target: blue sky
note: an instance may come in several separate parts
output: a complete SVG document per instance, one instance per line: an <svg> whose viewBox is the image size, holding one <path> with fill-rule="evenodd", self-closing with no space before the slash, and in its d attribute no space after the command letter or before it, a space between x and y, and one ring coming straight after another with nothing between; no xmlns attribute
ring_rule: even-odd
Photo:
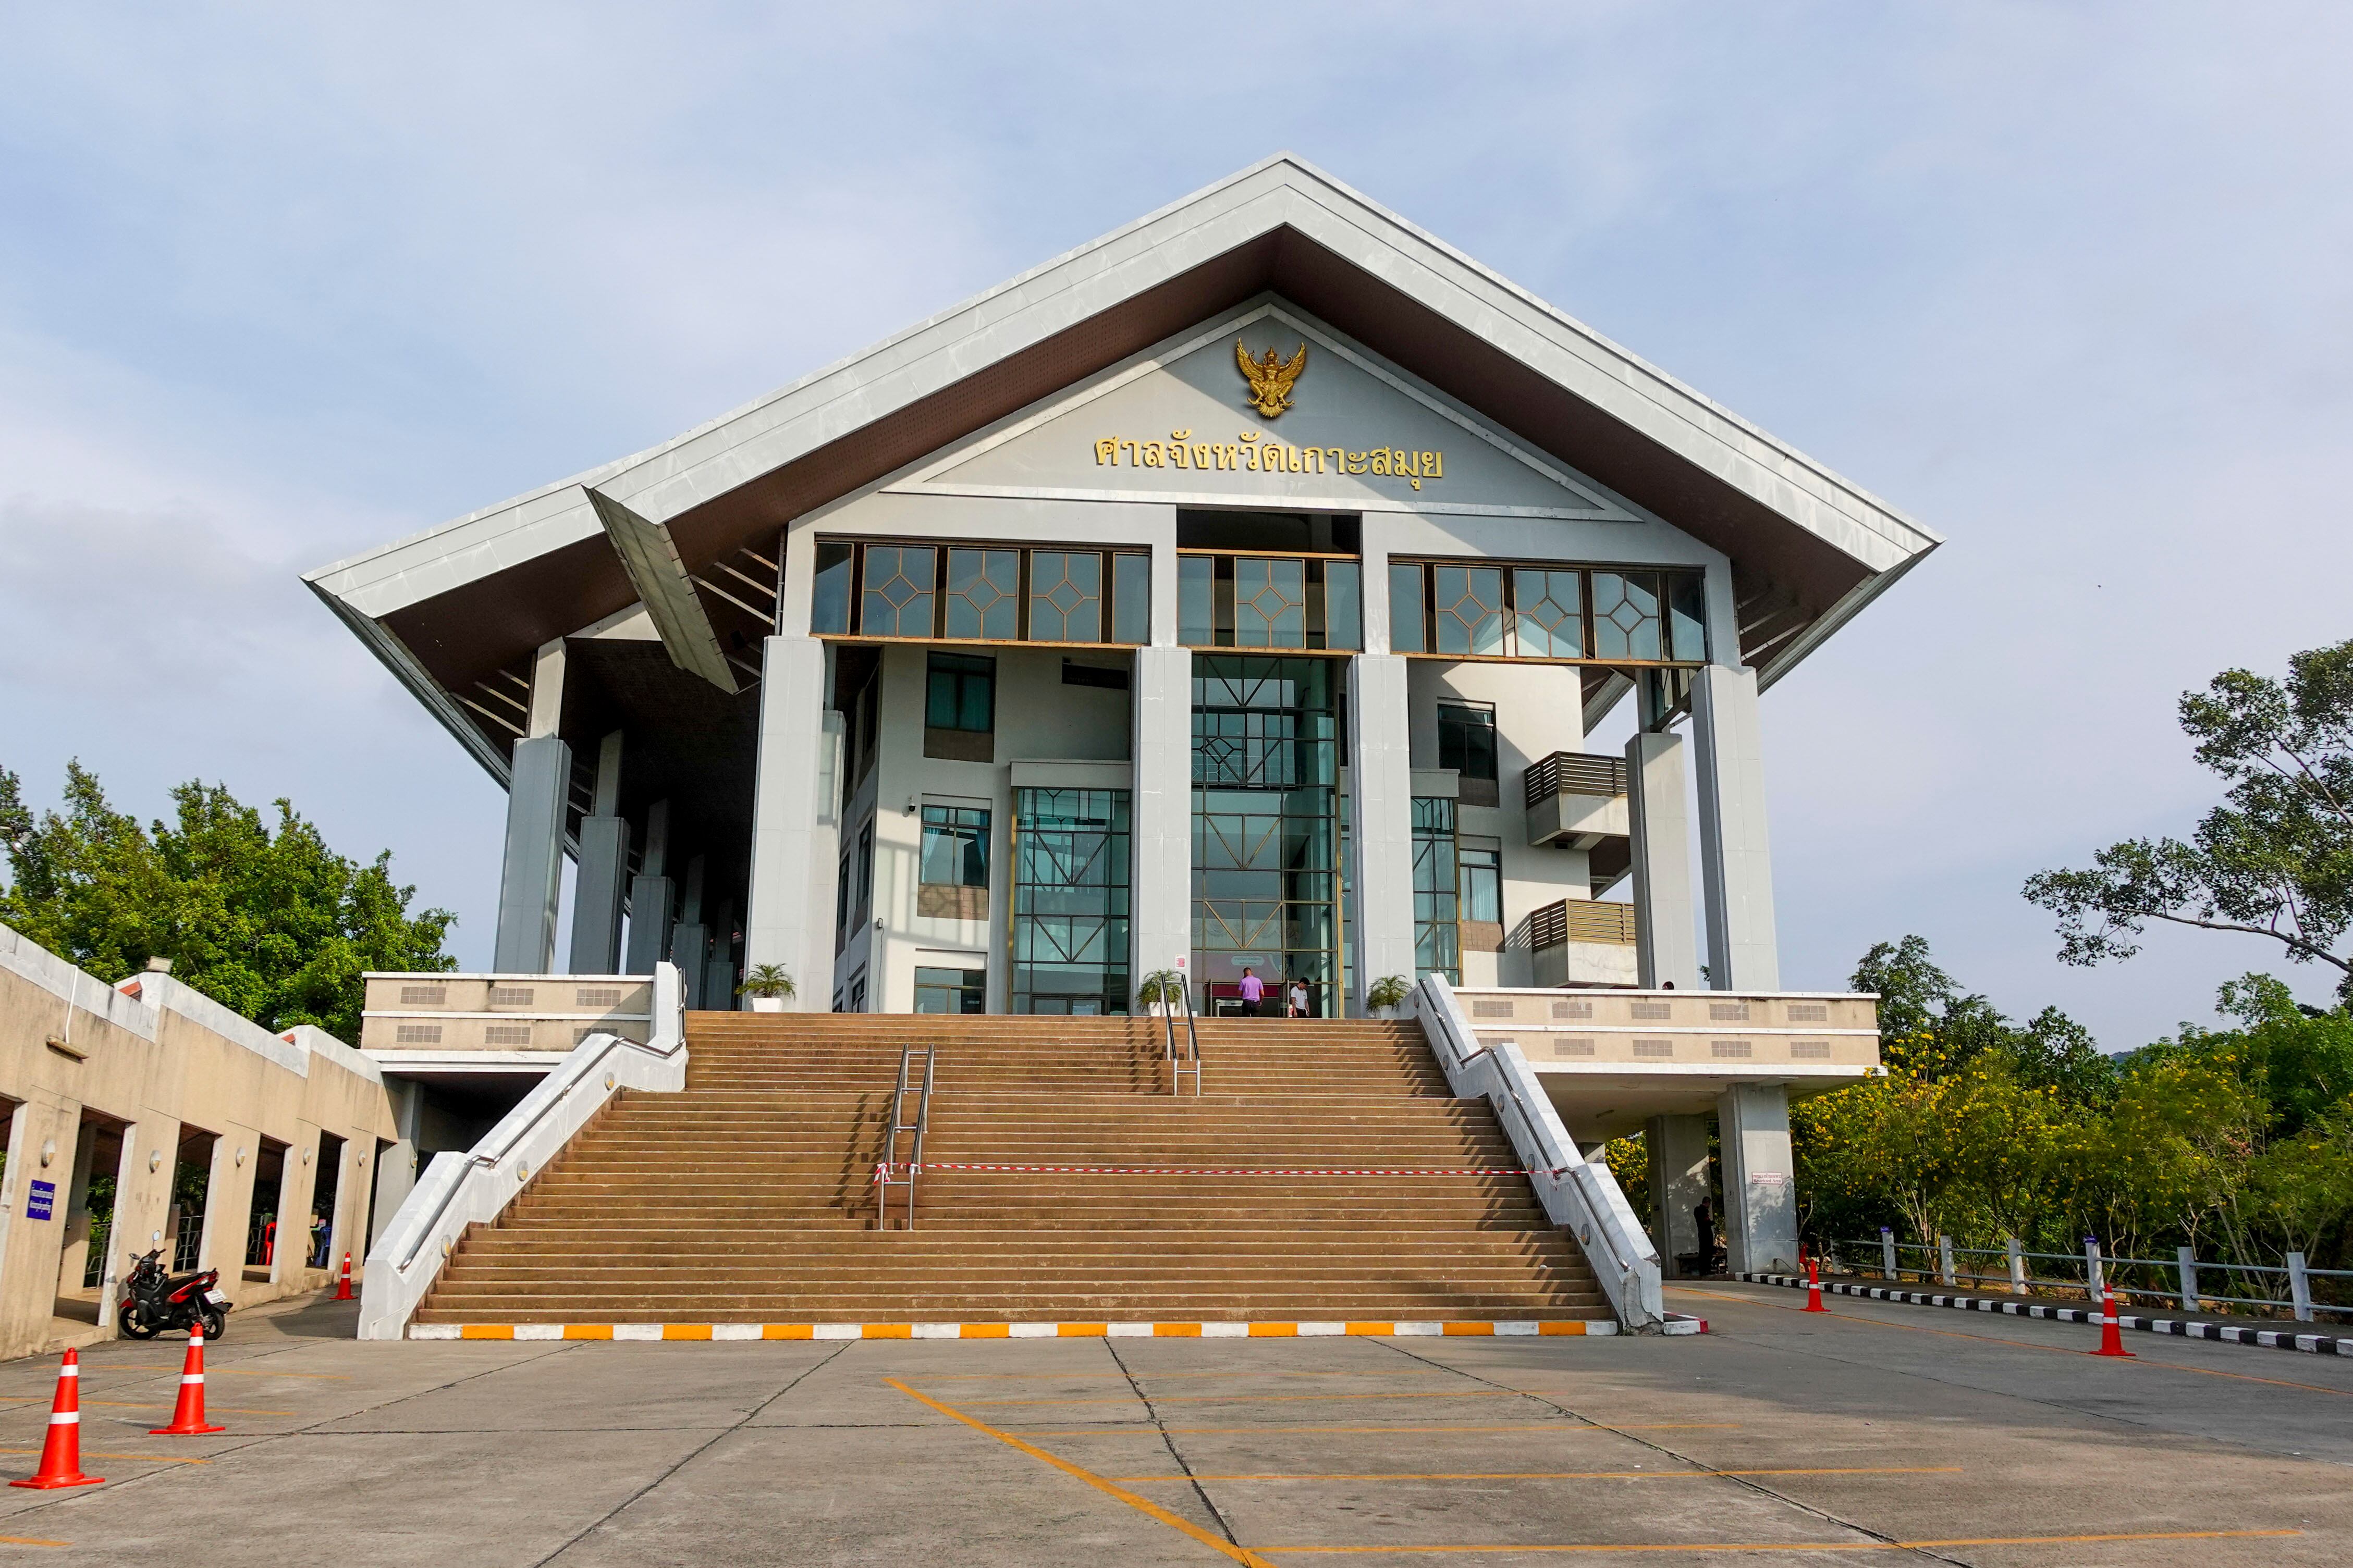
<svg viewBox="0 0 2353 1568"><path fill-rule="evenodd" d="M9 5L0 104L0 757L44 803L79 755L127 808L154 814L170 783L202 774L256 802L288 794L349 854L388 847L424 901L457 909L461 958L486 960L502 797L300 586L296 574L672 435L1279 149L1313 161L1937 529L1951 543L1765 700L1786 984L1834 987L1871 941L1918 931L1962 979L2021 1015L2056 1002L2118 1048L2211 1014L2215 984L2249 967L2277 967L2315 1000L2330 987L2255 940L2160 935L2130 964L2068 971L2020 880L2126 835L2185 830L2215 794L2172 726L2174 697L2230 664L2276 672L2290 651L2346 637L2345 440L2353 376L2353 138L2341 76L2353 16L2341 7L1972 4L1089 6L196 6L172 13Z"/></svg>

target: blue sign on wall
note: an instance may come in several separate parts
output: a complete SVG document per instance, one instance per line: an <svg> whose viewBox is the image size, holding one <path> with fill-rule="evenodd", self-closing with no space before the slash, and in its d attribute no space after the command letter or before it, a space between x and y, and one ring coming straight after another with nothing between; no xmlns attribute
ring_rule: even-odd
<svg viewBox="0 0 2353 1568"><path fill-rule="evenodd" d="M26 1212L27 1219L47 1220L52 1219L56 1185L53 1182L33 1180L29 1184Z"/></svg>

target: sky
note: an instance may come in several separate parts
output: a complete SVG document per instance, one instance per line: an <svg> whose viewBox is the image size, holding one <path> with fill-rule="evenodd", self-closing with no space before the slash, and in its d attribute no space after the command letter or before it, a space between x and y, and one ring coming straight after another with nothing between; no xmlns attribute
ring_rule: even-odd
<svg viewBox="0 0 2353 1568"><path fill-rule="evenodd" d="M1763 700L1784 984L1834 990L1871 942L1917 931L1961 983L2021 1017L2059 1005L2114 1050L2212 1016L2220 981L2268 967L2318 1002L2331 984L2260 939L2158 931L2133 962L2072 970L2020 883L2127 836L2187 832L2219 795L2174 725L2177 697L2230 666L2278 674L2291 652L2346 638L2345 441L2353 387L2353 95L2342 90L2353 10L2331 5L1725 4L1115 5L443 5L71 7L0 0L0 760L46 805L79 757L125 810L158 816L173 783L202 776L256 804L288 795L350 856L392 849L396 877L459 917L452 951L486 966L504 797L301 584L297 574L673 436L1279 150L1315 163L1935 529L1949 542Z"/></svg>

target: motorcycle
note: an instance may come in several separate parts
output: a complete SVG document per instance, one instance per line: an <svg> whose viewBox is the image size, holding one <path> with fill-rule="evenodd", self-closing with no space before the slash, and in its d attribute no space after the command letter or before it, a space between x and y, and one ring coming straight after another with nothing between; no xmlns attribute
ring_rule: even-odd
<svg viewBox="0 0 2353 1568"><path fill-rule="evenodd" d="M160 1247L139 1258L124 1283L125 1294L118 1308L117 1321L122 1332L132 1339L147 1340L164 1331L187 1329L201 1321L205 1339L216 1342L225 1331L228 1298L217 1289L219 1270L205 1270L174 1279L159 1264Z"/></svg>

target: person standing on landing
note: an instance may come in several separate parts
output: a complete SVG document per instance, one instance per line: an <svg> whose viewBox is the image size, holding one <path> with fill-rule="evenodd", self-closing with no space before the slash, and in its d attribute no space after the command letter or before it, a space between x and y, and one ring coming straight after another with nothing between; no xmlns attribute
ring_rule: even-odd
<svg viewBox="0 0 2353 1568"><path fill-rule="evenodd" d="M1259 1016L1265 993L1264 984L1256 976L1252 968L1245 966L1239 986L1239 990L1244 1005L1245 1016Z"/></svg>
<svg viewBox="0 0 2353 1568"><path fill-rule="evenodd" d="M1291 984L1288 994L1288 1016L1293 1018L1303 1018L1309 1016L1309 991L1303 977L1294 977Z"/></svg>

